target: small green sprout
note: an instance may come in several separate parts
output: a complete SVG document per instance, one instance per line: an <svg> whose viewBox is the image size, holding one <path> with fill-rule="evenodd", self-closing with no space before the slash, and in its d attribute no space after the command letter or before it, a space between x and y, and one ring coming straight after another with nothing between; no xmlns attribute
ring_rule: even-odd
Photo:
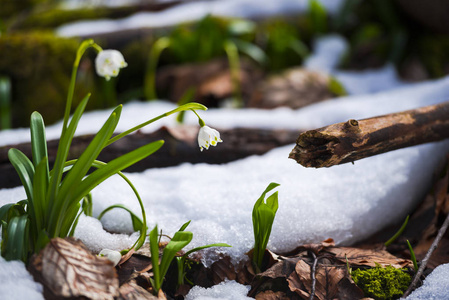
<svg viewBox="0 0 449 300"><path fill-rule="evenodd" d="M397 299L397 298L401 297L408 287L411 281L411 276L407 273L405 269L397 269L391 266L383 268L379 265L377 267L364 270L361 269L353 270L351 276L354 281L364 292L366 296L381 300Z"/></svg>
<svg viewBox="0 0 449 300"><path fill-rule="evenodd" d="M159 261L159 252L158 229L157 224L149 235L150 248L153 271L153 278L150 278L150 282L154 290L155 294L157 294L161 288L166 274L172 261L176 257L177 253L190 243L193 237L193 233L185 230L190 223L190 221L182 226L179 231L177 231L173 237L164 248L161 259ZM178 286L184 283L186 259L189 254L199 250L211 247L231 247L230 245L222 243L218 243L195 248L187 252L183 256L177 257L178 275Z"/></svg>
<svg viewBox="0 0 449 300"><path fill-rule="evenodd" d="M262 270L263 259L266 247L268 243L275 216L278 209L278 192L276 191L265 200L266 194L278 186L280 185L276 183L270 183L255 204L253 209L252 216L254 235L255 242L254 245L254 250L252 259L257 271Z"/></svg>
<svg viewBox="0 0 449 300"><path fill-rule="evenodd" d="M409 240L406 241L410 252L411 260L412 260L415 272L419 271L418 270L418 265L415 254L411 245L409 241Z"/></svg>
<svg viewBox="0 0 449 300"><path fill-rule="evenodd" d="M386 242L384 243L385 247L387 247L391 244L402 234L406 227L408 223L409 217L408 215L398 231Z"/></svg>

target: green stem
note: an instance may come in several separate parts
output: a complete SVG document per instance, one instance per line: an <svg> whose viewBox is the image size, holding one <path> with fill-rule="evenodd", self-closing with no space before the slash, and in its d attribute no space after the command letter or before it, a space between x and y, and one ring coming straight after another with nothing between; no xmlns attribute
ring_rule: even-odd
<svg viewBox="0 0 449 300"><path fill-rule="evenodd" d="M144 93L147 100L157 99L156 88L156 71L160 55L161 55L162 51L170 46L170 38L166 37L162 37L155 42L152 47L149 57L147 71L145 77Z"/></svg>
<svg viewBox="0 0 449 300"><path fill-rule="evenodd" d="M198 103L193 102L177 107L177 108L165 113L138 125L112 138L106 143L105 147L106 147L111 144L123 137L144 127L158 120L168 116L175 113L187 110L191 110L197 113L193 110L197 109L204 110L208 110L206 109L208 108L203 105Z"/></svg>
<svg viewBox="0 0 449 300"><path fill-rule="evenodd" d="M240 62L239 57L238 50L234 42L230 40L226 40L224 44L224 48L228 58L230 69L231 78L233 86L234 93L234 97L238 107L243 107L243 102L241 93L239 73L240 73Z"/></svg>
<svg viewBox="0 0 449 300"><path fill-rule="evenodd" d="M176 257L177 266L178 270L178 288L182 285L184 284L184 266L185 262L183 258L184 257Z"/></svg>
<svg viewBox="0 0 449 300"><path fill-rule="evenodd" d="M84 53L89 47L93 47L95 49L99 52L103 50L101 47L94 43L93 39L89 39L84 41L83 41L77 51L76 57L73 65L70 83L67 98L64 116L62 132L61 137L65 133L67 126L70 114L71 107L74 94L76 78L79 65L81 59Z"/></svg>

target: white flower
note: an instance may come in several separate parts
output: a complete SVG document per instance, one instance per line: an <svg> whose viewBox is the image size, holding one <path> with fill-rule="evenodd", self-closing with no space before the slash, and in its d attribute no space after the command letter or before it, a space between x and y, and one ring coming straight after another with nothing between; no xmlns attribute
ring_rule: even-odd
<svg viewBox="0 0 449 300"><path fill-rule="evenodd" d="M103 249L99 254L99 256L105 257L110 260L113 264L115 266L118 264L121 259L122 256L120 252L113 250L107 249Z"/></svg>
<svg viewBox="0 0 449 300"><path fill-rule="evenodd" d="M218 142L223 142L220 138L220 133L216 130L207 126L202 126L199 131L198 136L198 143L201 151L203 151L203 147L207 149L211 146L209 145L216 146Z"/></svg>
<svg viewBox="0 0 449 300"><path fill-rule="evenodd" d="M119 70L127 66L123 56L119 51L115 50L104 50L99 52L95 60L96 71L98 75L104 77L108 80L112 77L116 77L119 73Z"/></svg>

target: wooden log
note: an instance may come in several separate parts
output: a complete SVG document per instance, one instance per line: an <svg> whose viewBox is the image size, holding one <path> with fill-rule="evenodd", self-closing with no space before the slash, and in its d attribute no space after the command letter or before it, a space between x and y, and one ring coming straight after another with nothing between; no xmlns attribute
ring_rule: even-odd
<svg viewBox="0 0 449 300"><path fill-rule="evenodd" d="M198 126L179 126L171 128L163 127L155 132L147 133L138 132L121 139L107 147L100 153L99 160L106 162L146 144L162 139L166 142L164 146L152 155L125 170L127 172L139 172L151 168L159 168L178 165L184 162L218 164L229 162L252 155L260 155L276 147L294 143L297 136L297 130L274 130L243 128L220 130L222 142L206 151L200 152L197 140ZM31 158L31 143L18 144L0 147L0 188L7 188L20 185L20 180L7 156L9 148L17 148ZM93 138L93 135L75 137L70 148L69 159L78 158ZM54 163L59 140L52 140L47 142L50 166Z"/></svg>
<svg viewBox="0 0 449 300"><path fill-rule="evenodd" d="M420 108L361 120L352 120L301 133L297 139L296 144L289 156L303 166L319 168L342 164L394 150L425 143L442 140L449 137L449 101L440 104Z"/></svg>

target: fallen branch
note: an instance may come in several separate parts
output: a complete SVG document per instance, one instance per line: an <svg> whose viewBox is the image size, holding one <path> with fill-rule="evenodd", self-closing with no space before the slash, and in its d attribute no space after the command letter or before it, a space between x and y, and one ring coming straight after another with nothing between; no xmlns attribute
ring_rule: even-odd
<svg viewBox="0 0 449 300"><path fill-rule="evenodd" d="M328 167L353 161L402 148L449 138L449 102L392 114L360 120L350 120L346 122L331 125L318 129L307 131L299 135L295 146L289 156L305 167Z"/></svg>

